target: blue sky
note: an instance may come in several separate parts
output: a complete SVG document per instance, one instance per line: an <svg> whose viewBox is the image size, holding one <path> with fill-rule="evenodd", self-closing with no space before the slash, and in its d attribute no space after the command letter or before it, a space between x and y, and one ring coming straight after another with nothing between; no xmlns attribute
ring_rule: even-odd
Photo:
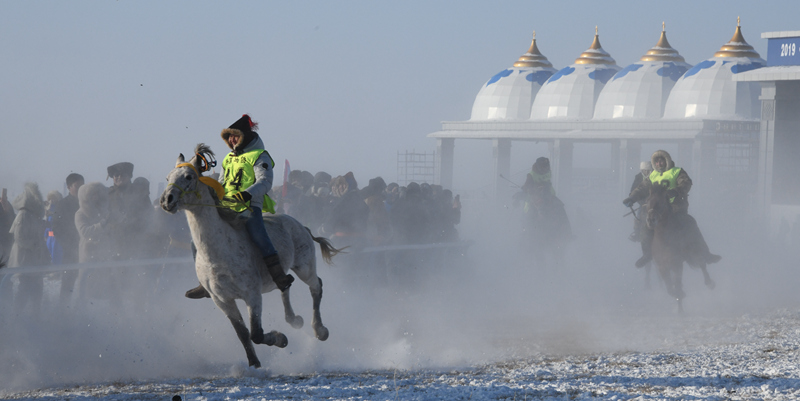
<svg viewBox="0 0 800 401"><path fill-rule="evenodd" d="M733 34L740 15L745 38L766 59L766 40L759 37L763 31L800 30L796 1L670 1L535 2L421 1L388 2L370 1L248 1L226 2L192 1L102 1L38 2L0 1L0 48L2 55L0 130L3 140L0 155L0 185L17 194L26 180L39 181L43 191L62 188L63 179L72 170L92 181L105 179L105 166L124 160L135 163L135 175L149 178L155 187L172 167L179 152L190 153L196 143L207 142L222 156L226 149L218 133L246 112L258 121L267 147L280 167L287 158L294 168L337 175L353 170L361 184L380 174L389 182L396 179L396 155L399 150L433 151L436 143L425 135L439 129L441 121L468 119L476 93L489 78L511 65L529 47L532 30L536 30L539 47L557 69L569 64L590 45L597 25L602 45L622 67L632 63L656 43L664 20L670 43L693 65L713 55ZM491 143L456 141L456 187L471 188L484 185L490 165ZM527 155L520 149L511 170L528 166L539 154Z"/></svg>

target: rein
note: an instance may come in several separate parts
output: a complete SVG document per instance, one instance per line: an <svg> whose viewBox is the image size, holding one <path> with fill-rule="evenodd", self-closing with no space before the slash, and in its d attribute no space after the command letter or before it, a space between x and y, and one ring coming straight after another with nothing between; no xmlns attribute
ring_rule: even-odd
<svg viewBox="0 0 800 401"><path fill-rule="evenodd" d="M190 167L195 172L198 177L198 180L214 189L219 200L227 203L225 204L209 204L189 203L185 203L186 205L195 206L201 206L221 208L230 208L231 204L241 204L245 206L249 212L253 210L244 203L232 198L224 198L224 189L221 184L212 178L202 176L194 165L190 163L181 163L176 166L176 168L185 167ZM198 200L202 197L200 191L197 187L192 191L183 188L174 183L168 183L168 185L177 188L181 193L179 199L183 199L186 194L194 194Z"/></svg>

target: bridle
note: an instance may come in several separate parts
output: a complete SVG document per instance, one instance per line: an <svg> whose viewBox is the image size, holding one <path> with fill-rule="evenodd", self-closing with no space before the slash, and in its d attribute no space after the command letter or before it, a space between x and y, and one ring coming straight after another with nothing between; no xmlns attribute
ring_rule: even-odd
<svg viewBox="0 0 800 401"><path fill-rule="evenodd" d="M213 178L201 176L197 168L191 163L187 163L177 164L175 168L188 167L192 169L196 175L198 179L197 181L202 182L214 189L220 201L222 200L224 195L224 190L220 184L215 180ZM181 193L178 199L183 199L185 195L194 194L198 200L202 197L199 189L197 187L197 183L195 182L195 188L191 190L170 182L168 186L177 188ZM201 206L224 207L216 204L185 203L186 205Z"/></svg>
<svg viewBox="0 0 800 401"><path fill-rule="evenodd" d="M185 205L196 206L201 206L221 208L231 208L231 204L242 204L242 202L232 198L224 197L225 190L219 182L210 177L202 176L196 167L191 163L186 162L176 165L175 169L183 167L190 167L195 173L197 177L197 181L201 182L212 188L215 192L220 203L215 202L214 204L184 203ZM168 185L177 188L181 193L178 199L183 199L186 194L194 194L198 200L202 197L200 191L197 187L197 183L195 183L195 189L193 190L186 189L174 183L168 183ZM247 210L252 211L250 207L246 205Z"/></svg>

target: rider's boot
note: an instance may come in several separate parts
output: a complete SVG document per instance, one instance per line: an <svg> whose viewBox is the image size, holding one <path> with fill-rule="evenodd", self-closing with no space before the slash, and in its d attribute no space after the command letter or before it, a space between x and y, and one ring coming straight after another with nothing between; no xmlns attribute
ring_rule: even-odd
<svg viewBox="0 0 800 401"><path fill-rule="evenodd" d="M641 237L641 247L643 254L635 263L635 265L638 269L643 267L652 260L652 246L653 234L652 230L643 231L643 235Z"/></svg>
<svg viewBox="0 0 800 401"><path fill-rule="evenodd" d="M278 254L274 254L263 258L268 270L268 271L278 288L283 292L289 288L294 280L294 277L285 273L282 268Z"/></svg>
<svg viewBox="0 0 800 401"><path fill-rule="evenodd" d="M206 289L201 285L197 287L189 290L185 293L185 297L192 299L195 299L210 298L210 295Z"/></svg>
<svg viewBox="0 0 800 401"><path fill-rule="evenodd" d="M189 290L185 293L185 297L192 299L210 298L210 295L206 289L200 284L198 287ZM193 240L190 243L192 254L193 261L197 260L196 259L197 250L195 246Z"/></svg>

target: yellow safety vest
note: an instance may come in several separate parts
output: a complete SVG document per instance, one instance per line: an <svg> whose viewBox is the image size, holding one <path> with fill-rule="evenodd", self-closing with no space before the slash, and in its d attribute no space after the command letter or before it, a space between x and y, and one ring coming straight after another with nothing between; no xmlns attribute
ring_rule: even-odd
<svg viewBox="0 0 800 401"><path fill-rule="evenodd" d="M257 160L265 150L263 149L255 149L237 156L230 152L224 159L222 164L225 171L224 184L224 189L226 194L234 194L245 190L255 183L256 180L254 170L254 166ZM276 203L265 193L262 208L263 212L275 213L274 207ZM249 207L250 201L245 204L234 204L229 207L237 212L241 212ZM275 162L269 157L273 168Z"/></svg>
<svg viewBox="0 0 800 401"><path fill-rule="evenodd" d="M652 184L657 185L664 185L663 182L667 181L667 189L675 189L677 186L677 177L681 171L681 168L674 167L662 173L655 170L650 174L649 178ZM670 203L674 202L675 196L669 199Z"/></svg>

